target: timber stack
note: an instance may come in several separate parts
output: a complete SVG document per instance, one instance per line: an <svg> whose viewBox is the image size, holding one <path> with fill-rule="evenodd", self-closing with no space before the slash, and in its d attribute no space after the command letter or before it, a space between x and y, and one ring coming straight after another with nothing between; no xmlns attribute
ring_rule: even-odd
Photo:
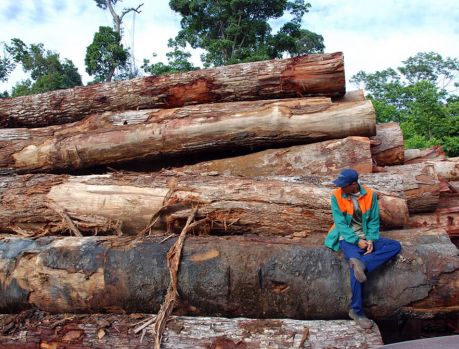
<svg viewBox="0 0 459 349"><path fill-rule="evenodd" d="M397 123L377 124L374 109L361 91L345 93L344 61L341 53L307 55L290 59L241 64L191 72L81 87L0 101L0 257L0 321L2 328L0 348L148 348L243 348L376 347L383 343L377 326L365 333L346 317L351 296L345 257L324 247L323 239L332 223L330 205L331 181L342 168L356 168L362 181L378 193L383 234L401 241L403 251L368 280L365 297L368 315L376 320L429 318L455 320L459 309L459 252L451 240L459 238L459 158L448 159L438 147L428 150L404 150L402 131Z"/></svg>

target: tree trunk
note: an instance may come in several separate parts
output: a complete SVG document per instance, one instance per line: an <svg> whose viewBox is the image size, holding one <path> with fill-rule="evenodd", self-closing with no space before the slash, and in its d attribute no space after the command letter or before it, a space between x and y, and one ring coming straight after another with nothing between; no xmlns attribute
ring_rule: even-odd
<svg viewBox="0 0 459 349"><path fill-rule="evenodd" d="M453 158L443 161L431 161L431 160L424 162L427 164L432 164L434 167L437 174L440 179L450 182L459 181L459 158Z"/></svg>
<svg viewBox="0 0 459 349"><path fill-rule="evenodd" d="M40 127L77 121L90 114L111 111L133 110L153 108L173 108L191 104L265 99L306 96L342 96L345 92L344 61L342 53L333 53L329 54L313 54L288 59L246 63L190 72L153 77L147 77L117 82L93 85L49 92L41 94L0 100L0 127Z"/></svg>
<svg viewBox="0 0 459 349"><path fill-rule="evenodd" d="M364 90L352 90L354 91L350 91L346 92L344 96L335 98L333 100L336 102L350 102L365 101L366 99L364 94Z"/></svg>
<svg viewBox="0 0 459 349"><path fill-rule="evenodd" d="M180 349L199 348L205 349L242 348L249 349L272 348L286 349L297 348L354 348L359 349L376 348L383 344L377 325L370 330L362 331L350 320L314 321L303 321L287 319L250 319L244 318L230 319L218 317L193 317L173 316L168 323L160 348ZM150 319L151 315L144 314L128 315L99 314L89 315L51 315L40 312L29 312L18 315L0 315L0 323L4 322L7 326L18 319L22 321L8 332L8 336L0 337L0 347L4 349L66 348L78 349L89 348L108 349L153 348L154 334L151 326L146 326L146 333L141 342L142 333L135 334L134 329Z"/></svg>
<svg viewBox="0 0 459 349"><path fill-rule="evenodd" d="M372 172L372 162L369 139L365 137L348 137L344 139L326 141L310 144L278 149L271 149L246 155L203 162L184 167L178 170L192 173L213 172L236 176L256 177L261 176L295 176L314 175L335 174L344 168L350 167L363 174Z"/></svg>
<svg viewBox="0 0 459 349"><path fill-rule="evenodd" d="M336 253L323 246L324 234L315 234L303 239L240 237L190 237L185 241L178 278L178 292L180 296L176 309L177 313L198 316L215 316L266 318L331 319L347 317L350 298L349 273L348 265L341 253ZM80 312L156 312L162 302L169 280L166 256L175 239L170 239L161 243L161 238L140 239L136 238L103 237L65 238L53 237L34 239L3 237L0 243L0 312L15 312L32 307L55 313ZM458 310L459 294L457 283L459 276L459 261L456 249L443 229L407 230L389 232L384 235L401 241L403 249L401 255L371 274L365 288L365 310L369 317L383 319L401 312L422 316L422 312L454 312Z"/></svg>
<svg viewBox="0 0 459 349"><path fill-rule="evenodd" d="M404 163L407 164L418 163L423 162L427 160L438 160L442 161L446 159L446 155L441 146L434 146L427 149L406 149L404 153Z"/></svg>
<svg viewBox="0 0 459 349"><path fill-rule="evenodd" d="M391 123L376 124L376 136L371 138L374 145L371 150L374 160L377 166L400 165L404 163L404 144L402 131L398 123L390 122Z"/></svg>
<svg viewBox="0 0 459 349"><path fill-rule="evenodd" d="M416 228L424 227L431 228L443 228L451 236L459 237L459 206L455 207L437 209L435 212L431 213L418 214L410 216L408 220L407 227Z"/></svg>
<svg viewBox="0 0 459 349"><path fill-rule="evenodd" d="M193 206L199 206L198 218L208 218L206 229L215 234L239 234L244 233L303 236L320 232L327 232L332 224L330 201L332 189L300 182L294 183L284 180L192 175L180 174L134 174L112 173L114 174L70 177L65 175L29 175L9 177L0 177L0 232L41 235L62 233L69 229L68 219L84 234L123 232L130 235L138 233L149 225L155 213L161 213L153 229L180 231ZM380 201L382 223L388 227L404 226L408 217L408 209L403 198L382 196Z"/></svg>
<svg viewBox="0 0 459 349"><path fill-rule="evenodd" d="M248 149L255 147L281 146L302 143L308 143L350 136L369 136L375 133L375 116L373 107L370 101L362 102L334 104L327 98L300 99L245 102L191 106L175 109L134 111L125 113L96 115L69 126L56 126L44 129L4 131L0 151L0 168L8 168L21 172L65 171L123 162L130 160L148 158L151 162L163 155L185 155L227 151L231 149Z"/></svg>

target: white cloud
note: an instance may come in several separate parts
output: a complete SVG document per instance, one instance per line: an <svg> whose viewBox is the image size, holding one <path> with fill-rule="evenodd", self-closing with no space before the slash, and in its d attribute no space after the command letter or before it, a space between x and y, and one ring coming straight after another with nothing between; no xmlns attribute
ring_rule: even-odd
<svg viewBox="0 0 459 349"><path fill-rule="evenodd" d="M309 29L324 36L327 52L343 51L345 55L346 75L349 78L359 70L372 71L400 65L401 61L421 51L436 51L444 56L459 57L459 6L455 0L400 0L321 0L316 3L311 0L312 8L304 18L304 26ZM84 59L86 48L92 41L93 36L100 25L112 25L111 14L96 7L95 2L88 0L0 0L0 18L2 22L0 41L8 41L15 36L27 43L44 43L45 47L60 53L61 58L69 58L76 64L85 81L91 80L85 72ZM168 39L175 36L180 28L180 16L172 11L168 5L169 0L123 0L117 8L134 7L143 2L142 13L137 15L134 29L131 14L125 17L125 44L132 47L132 36L135 31L134 47L137 64L141 64L143 58L151 58L153 51L158 54L157 60L165 60ZM14 81L24 77L16 72L7 84L0 84L0 91L11 87ZM195 52L193 61L197 64L199 52Z"/></svg>

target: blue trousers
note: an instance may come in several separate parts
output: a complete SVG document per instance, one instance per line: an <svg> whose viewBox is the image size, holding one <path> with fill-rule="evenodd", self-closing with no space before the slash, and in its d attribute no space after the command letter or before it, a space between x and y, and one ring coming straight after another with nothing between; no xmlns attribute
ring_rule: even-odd
<svg viewBox="0 0 459 349"><path fill-rule="evenodd" d="M372 253L364 255L365 251L361 249L356 245L347 242L343 240L340 241L340 246L348 262L350 258L356 258L363 262L368 273L371 272L399 253L401 249L401 246L399 242L388 238L381 238L373 243L374 248ZM357 281L354 275L352 268L350 268L350 281L352 293L352 297L351 306L355 313L360 315L364 315L363 304L363 290L364 284Z"/></svg>

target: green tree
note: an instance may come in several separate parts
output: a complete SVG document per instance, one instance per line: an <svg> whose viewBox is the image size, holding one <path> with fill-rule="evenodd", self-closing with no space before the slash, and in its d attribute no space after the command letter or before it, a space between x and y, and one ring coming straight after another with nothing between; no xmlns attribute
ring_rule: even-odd
<svg viewBox="0 0 459 349"><path fill-rule="evenodd" d="M9 74L14 70L15 66L15 64L8 53L4 50L5 51L1 57L0 55L0 82L4 82L7 81ZM5 43L1 43L2 46L5 47Z"/></svg>
<svg viewBox="0 0 459 349"><path fill-rule="evenodd" d="M85 58L86 70L90 75L95 75L96 78L94 82L117 80L131 78L137 75L137 70L135 67L134 61L128 62L130 55L128 49L124 48L121 42L123 34L122 25L125 15L132 12L141 13L140 8L144 5L140 3L137 7L125 8L118 14L115 8L116 4L122 2L122 0L94 0L97 6L103 10L109 10L113 20L113 28L103 26L99 27L99 31L94 36L93 42L88 46Z"/></svg>
<svg viewBox="0 0 459 349"><path fill-rule="evenodd" d="M402 66L396 69L390 68L370 74L361 71L352 77L351 82L365 88L367 92L367 97L372 100L375 107L378 122L398 121L403 131L406 148L423 148L440 144L450 156L459 156L459 97L454 93L459 70L459 60L454 58L445 58L434 52L427 53L419 53L403 62Z"/></svg>
<svg viewBox="0 0 459 349"><path fill-rule="evenodd" d="M96 81L111 81L115 73L116 68L124 67L128 58L128 52L121 43L121 39L120 34L113 30L111 27L101 26L98 31L94 36L93 42L87 47L85 59L86 70L89 75L93 75L96 77Z"/></svg>
<svg viewBox="0 0 459 349"><path fill-rule="evenodd" d="M189 43L192 48L203 48L206 52L201 56L204 66L217 66L242 62L263 60L282 57L286 55L294 56L306 53L322 52L324 48L322 36L301 28L301 21L304 14L308 12L310 5L302 0L275 0L271 1L259 0L229 0L225 1L211 0L170 0L169 4L171 8L182 16L181 29L176 37L176 41ZM285 15L294 17L282 26L276 34L272 34L272 29L268 20L278 19Z"/></svg>
<svg viewBox="0 0 459 349"><path fill-rule="evenodd" d="M161 62L152 64L151 65L149 59L144 59L144 62L141 68L147 73L154 76L173 73L190 71L199 69L199 67L194 66L189 60L192 55L188 52L184 51L185 47L185 43L180 43L173 39L169 39L168 45L172 50L165 54L168 60L168 65Z"/></svg>
<svg viewBox="0 0 459 349"><path fill-rule="evenodd" d="M12 97L40 93L53 90L69 88L82 85L81 77L72 61L65 59L62 61L57 53L45 49L43 44L31 44L28 46L20 39L14 38L9 45L5 45L6 50L10 56L11 61L22 65L23 70L30 74L30 78L20 82L13 88Z"/></svg>

